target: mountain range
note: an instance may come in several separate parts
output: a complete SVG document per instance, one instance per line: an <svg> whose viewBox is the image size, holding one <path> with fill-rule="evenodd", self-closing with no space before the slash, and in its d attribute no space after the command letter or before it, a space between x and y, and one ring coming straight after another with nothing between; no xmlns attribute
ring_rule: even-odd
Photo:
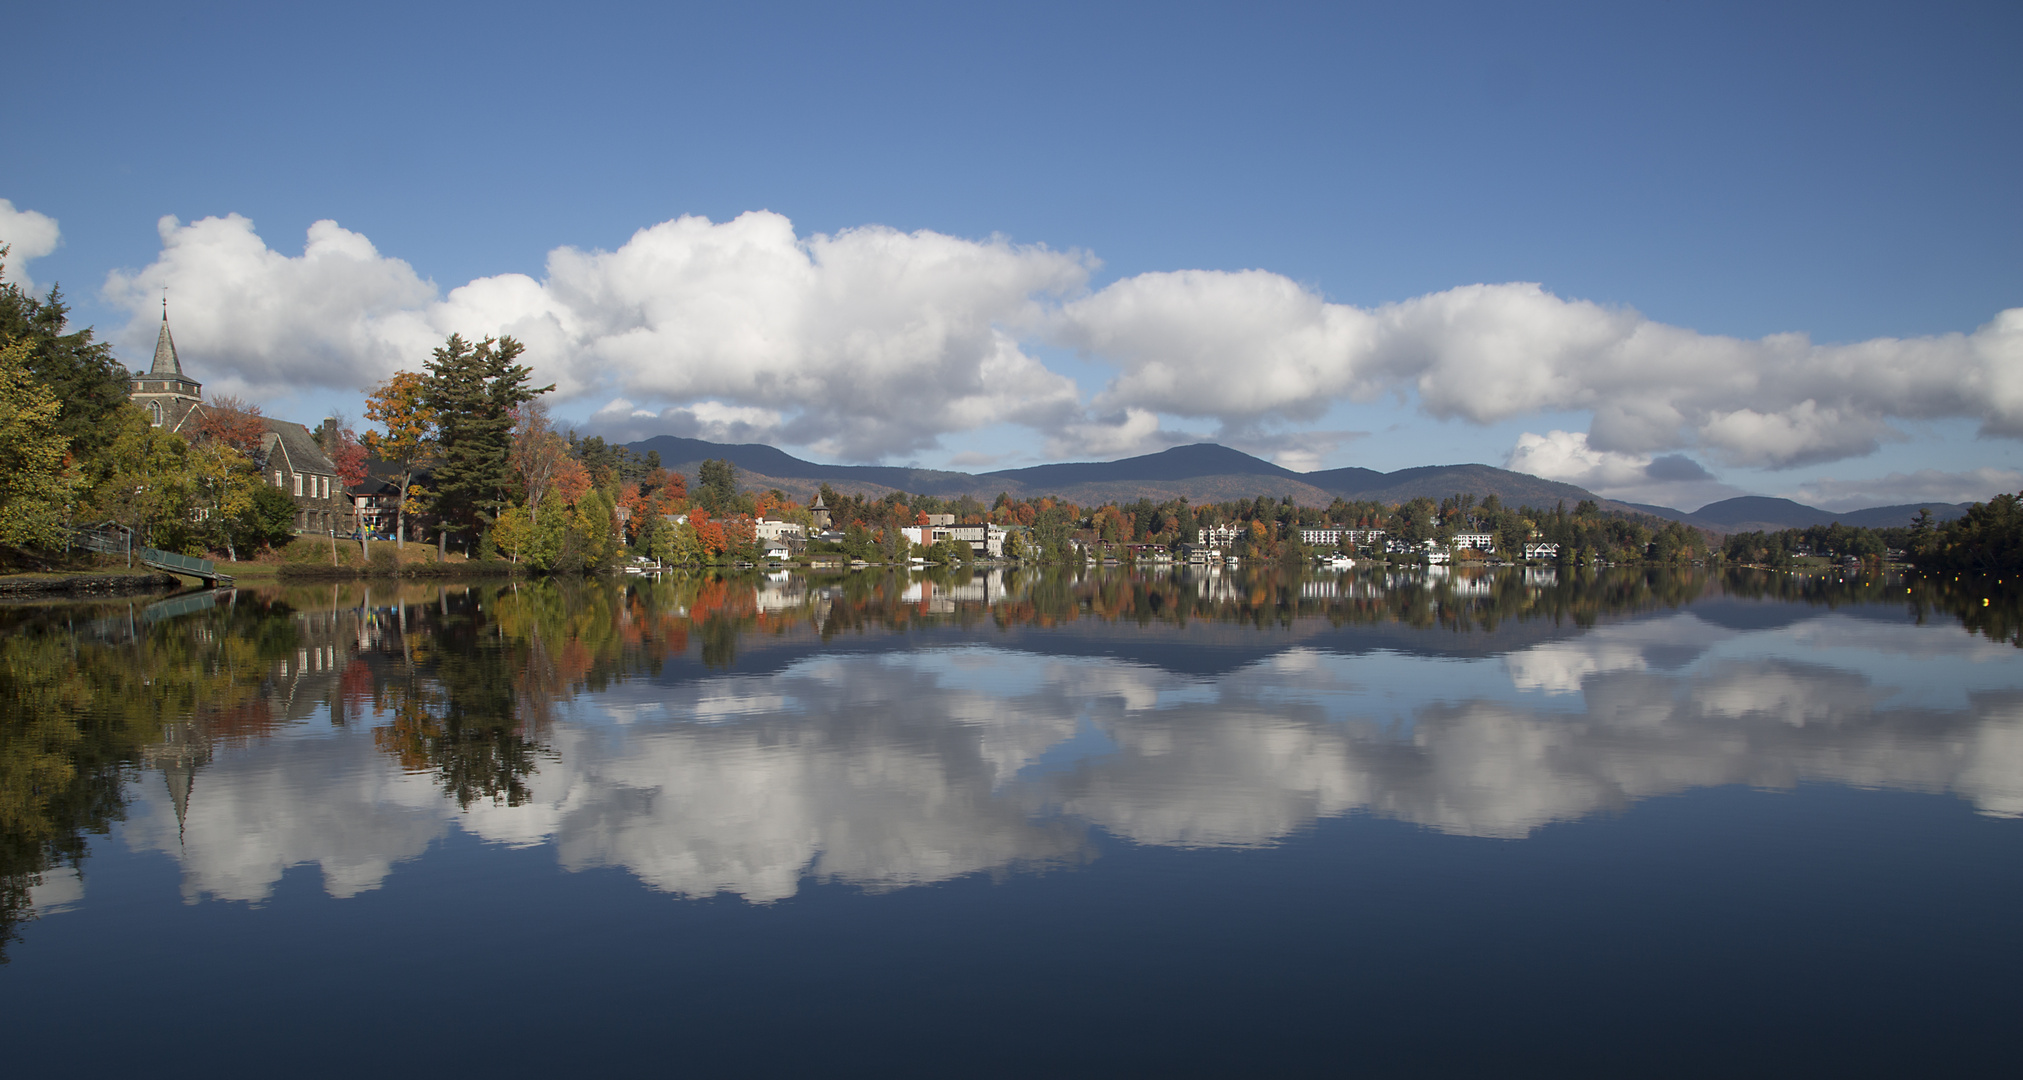
<svg viewBox="0 0 2023 1080"><path fill-rule="evenodd" d="M1971 504L1920 503L1891 505L1835 513L1809 506L1789 499L1759 496L1741 496L1706 505L1691 513L1648 504L1625 504L1638 511L1697 526L1715 532L1726 533L1803 528L1834 523L1873 528L1908 526L1920 509L1930 509L1935 520L1944 521L1962 516Z"/></svg>
<svg viewBox="0 0 2023 1080"><path fill-rule="evenodd" d="M765 444L725 444L664 434L624 445L635 453L657 452L665 467L693 476L704 459L728 460L739 469L743 487L777 488L799 500L810 500L824 482L843 493L860 492L875 498L894 491L948 498L969 495L987 503L1003 492L1019 499L1050 495L1085 505L1147 498L1160 502L1184 496L1197 503L1290 494L1298 503L1325 506L1336 498L1394 503L1422 496L1438 499L1461 493L1484 497L1494 493L1507 504L1543 507L1592 499L1604 508L1679 521L1717 533L1806 527L1834 522L1875 527L1906 524L1922 505L1943 521L1961 515L1969 504L1912 504L1833 513L1786 499L1746 496L1710 504L1690 513L1662 506L1611 501L1580 487L1481 464L1422 466L1387 473L1355 467L1300 473L1228 447L1205 442L1115 461L1062 463L976 473L897 466L837 465L805 461Z"/></svg>

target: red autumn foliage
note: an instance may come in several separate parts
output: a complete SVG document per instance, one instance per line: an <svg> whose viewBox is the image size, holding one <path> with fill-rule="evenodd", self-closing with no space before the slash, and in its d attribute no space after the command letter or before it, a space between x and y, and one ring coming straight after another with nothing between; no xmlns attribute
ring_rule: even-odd
<svg viewBox="0 0 2023 1080"><path fill-rule="evenodd" d="M698 507L690 511L689 523L695 529L698 542L705 552L712 555L721 555L729 549L729 541L723 525L710 519L706 510Z"/></svg>
<svg viewBox="0 0 2023 1080"><path fill-rule="evenodd" d="M260 407L230 395L218 395L203 405L195 418L195 442L222 442L249 458L258 458L266 432Z"/></svg>
<svg viewBox="0 0 2023 1080"><path fill-rule="evenodd" d="M653 512L652 502L641 490L638 484L628 482L621 487L616 509L621 512L626 525L628 536L636 539L649 514Z"/></svg>
<svg viewBox="0 0 2023 1080"><path fill-rule="evenodd" d="M661 468L654 470L648 474L645 485L649 489L654 491L656 498L666 502L685 501L688 497L686 476Z"/></svg>
<svg viewBox="0 0 2023 1080"><path fill-rule="evenodd" d="M366 461L368 456L366 448L361 444L353 430L344 427L337 432L337 444L330 456L337 473L343 485L348 487L362 483L367 475Z"/></svg>

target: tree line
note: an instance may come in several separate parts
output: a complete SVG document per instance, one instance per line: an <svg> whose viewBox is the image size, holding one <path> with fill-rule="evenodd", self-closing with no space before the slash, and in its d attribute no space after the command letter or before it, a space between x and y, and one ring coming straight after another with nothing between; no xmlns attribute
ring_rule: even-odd
<svg viewBox="0 0 2023 1080"><path fill-rule="evenodd" d="M1817 556L1836 561L1899 558L1921 571L1938 574L2023 574L2023 497L2005 493L1982 503L1974 503L1962 517L1942 523L1935 520L1929 509L1922 509L1903 526L1876 528L1832 524L1799 529L1737 533L1725 538L1722 554L1731 562L1780 569L1789 568L1798 557Z"/></svg>
<svg viewBox="0 0 2023 1080"><path fill-rule="evenodd" d="M1457 494L1440 501L1422 497L1395 504L1337 498L1326 507L1299 505L1290 495L1194 504L1185 498L1106 503L1086 507L1052 496L1021 499L1002 492L988 508L969 495L949 498L893 492L876 499L860 494L842 495L824 483L820 496L847 540L832 547L861 558L896 554L896 528L925 522L925 514L951 514L960 525L995 524L1015 531L1008 554L1026 561L1052 562L1077 557L1075 545L1152 546L1176 550L1201 543L1204 533L1219 526L1235 526L1234 554L1251 559L1305 559L1317 551L1301 541L1301 529L1334 525L1365 533L1362 538L1346 536L1329 549L1353 555L1382 556L1383 544L1371 544L1366 532L1380 529L1388 540L1446 542L1461 533L1489 533L1500 552L1521 552L1527 542L1557 543L1562 560L1688 562L1708 557L1706 535L1687 525L1602 510L1592 501L1581 501L1573 510L1507 506L1499 497Z"/></svg>

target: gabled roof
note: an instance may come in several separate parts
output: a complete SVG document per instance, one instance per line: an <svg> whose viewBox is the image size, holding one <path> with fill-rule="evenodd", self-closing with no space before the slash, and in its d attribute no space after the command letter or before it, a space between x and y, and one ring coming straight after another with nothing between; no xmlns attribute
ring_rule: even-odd
<svg viewBox="0 0 2023 1080"><path fill-rule="evenodd" d="M336 468L322 451L313 434L306 426L294 422L262 417L263 426L268 433L276 437L275 442L280 448L289 471L304 474L336 474ZM269 447L269 454L272 461L273 448Z"/></svg>

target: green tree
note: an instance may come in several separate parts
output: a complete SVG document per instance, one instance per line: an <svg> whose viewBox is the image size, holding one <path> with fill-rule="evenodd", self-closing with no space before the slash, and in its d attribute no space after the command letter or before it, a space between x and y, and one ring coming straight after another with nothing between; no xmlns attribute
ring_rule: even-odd
<svg viewBox="0 0 2023 1080"><path fill-rule="evenodd" d="M515 563L523 562L541 571L552 569L562 547L565 522L560 514L551 513L540 519L535 519L527 506L514 506L502 512L494 525L492 536L497 548Z"/></svg>
<svg viewBox="0 0 2023 1080"><path fill-rule="evenodd" d="M31 346L25 341L0 347L0 543L21 546L55 547L60 543L78 479L68 460L69 439L63 434L59 420L61 405L50 388L35 379L27 364Z"/></svg>
<svg viewBox="0 0 2023 1080"><path fill-rule="evenodd" d="M108 343L94 341L92 328L70 331L67 324L68 306L55 286L40 301L11 281L0 283L0 349L22 343L27 351L18 361L33 379L49 389L60 406L54 423L75 463L89 473L107 470L98 460L108 452L116 435L109 419L129 401L130 373L113 358ZM0 269L4 269L7 247L0 244Z"/></svg>
<svg viewBox="0 0 2023 1080"><path fill-rule="evenodd" d="M1986 502L1973 504L1963 516L1939 527L1933 540L1913 558L1916 565L1929 571L2016 573L2023 570L2023 497L2004 493Z"/></svg>
<svg viewBox="0 0 2023 1080"><path fill-rule="evenodd" d="M445 526L471 533L487 530L508 502L513 485L512 436L515 410L554 387L530 388L531 370L517 362L525 347L511 337L486 338L473 345L453 333L443 346L433 350L420 402L435 413L439 462L436 469L433 504Z"/></svg>
<svg viewBox="0 0 2023 1080"><path fill-rule="evenodd" d="M189 445L182 435L153 427L140 409L130 403L115 411L108 424L113 438L104 459L108 471L84 502L81 517L91 521L112 520L134 529L140 542L163 549L201 553L202 545L194 514L200 505L199 484Z"/></svg>
<svg viewBox="0 0 2023 1080"><path fill-rule="evenodd" d="M235 519L236 541L249 549L264 547L277 547L286 543L292 538L296 508L293 500L279 489L263 483L254 483Z"/></svg>
<svg viewBox="0 0 2023 1080"><path fill-rule="evenodd" d="M738 498L738 472L734 464L725 459L710 459L702 462L698 469L696 499L712 516L719 517L735 511Z"/></svg>
<svg viewBox="0 0 2023 1080"><path fill-rule="evenodd" d="M705 556L696 531L692 525L685 522L656 528L649 552L660 563L677 566L689 566L701 563Z"/></svg>

